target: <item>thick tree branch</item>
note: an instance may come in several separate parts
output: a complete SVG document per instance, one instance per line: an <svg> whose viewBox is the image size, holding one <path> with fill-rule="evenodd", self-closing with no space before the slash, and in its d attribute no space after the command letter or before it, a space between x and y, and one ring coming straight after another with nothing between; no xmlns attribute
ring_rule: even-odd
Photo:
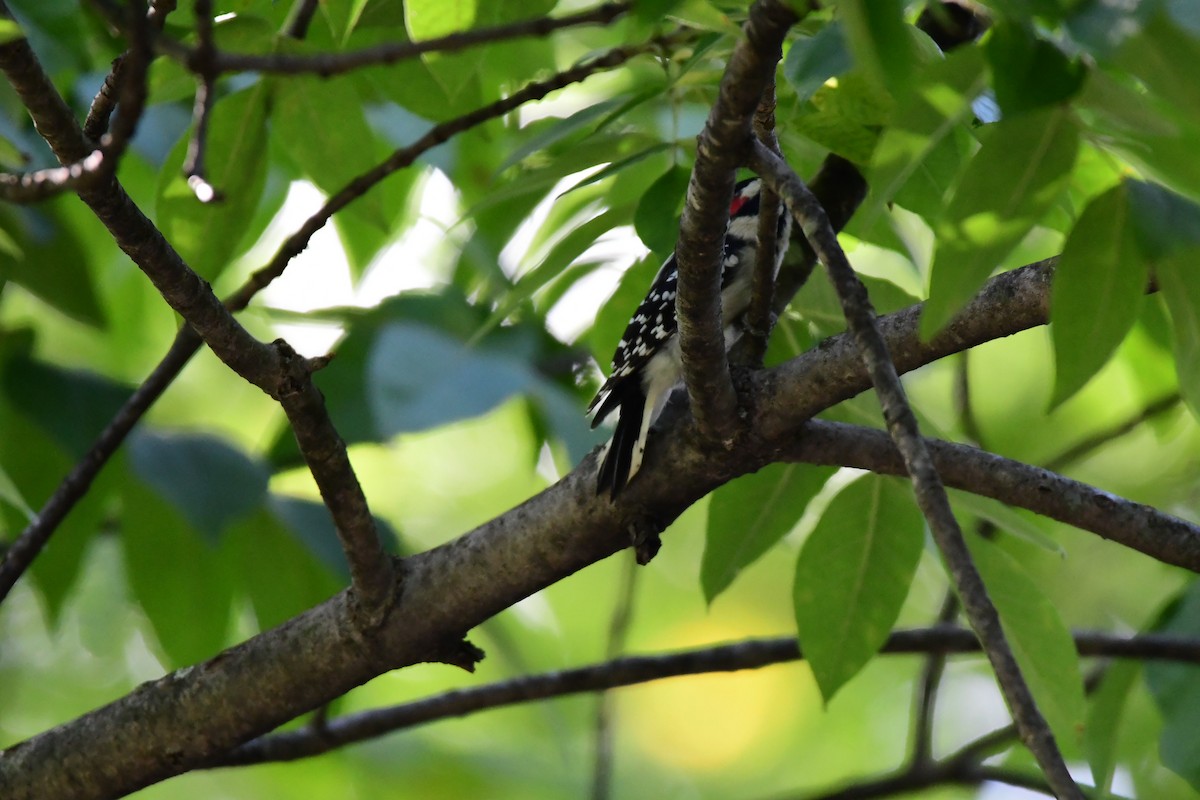
<svg viewBox="0 0 1200 800"><path fill-rule="evenodd" d="M745 315L745 326L748 353L747 362L754 367L761 367L774 321L771 308L774 300L777 229L781 210L778 194L764 185L760 189L760 210L756 235L757 243L750 300ZM776 96L774 73L768 79L753 119L754 133L759 142L778 155L782 155L775 129Z"/></svg>
<svg viewBox="0 0 1200 800"><path fill-rule="evenodd" d="M300 729L262 736L216 759L209 766L229 766L295 760L433 722L517 704L582 693L599 692L651 681L686 675L755 669L804 658L794 636L769 639L756 639L665 654L615 658L590 666L515 678L468 689L452 691L413 702L348 715L326 721L320 730ZM1077 649L1082 656L1200 663L1200 640L1156 633L1127 637L1102 632L1082 631L1074 634ZM880 652L891 655L920 654L952 655L980 652L978 641L970 630L953 625L939 625L927 628L893 632Z"/></svg>
<svg viewBox="0 0 1200 800"><path fill-rule="evenodd" d="M0 782L13 800L112 797L211 762L241 743L321 705L382 672L421 661L453 660L462 654L461 634L521 599L629 545L628 527L649 512L669 521L721 483L778 459L795 439L800 424L820 410L870 387L847 336L839 336L756 379L753 429L765 433L725 459L714 459L686 434L687 418L682 415L647 455L644 479L630 485L626 502L615 505L594 496L594 455L561 481L512 510L439 548L405 559L402 594L370 648L350 637L345 593L202 664L172 674L87 715L14 746L0 755ZM901 370L910 370L953 352L1046 322L1051 264L1044 263L993 278L948 331L928 343L918 340L916 307L880 319L880 326ZM1200 552L1200 536L1193 535L1193 550ZM1147 535L1147 552L1154 553L1154 542ZM97 774L94 764L106 764L104 774Z"/></svg>
<svg viewBox="0 0 1200 800"><path fill-rule="evenodd" d="M698 141L697 156L687 194L676 251L679 275L676 308L685 382L697 428L707 440L730 446L738 429L737 402L726 353L720 296L724 237L736 169L743 163L754 114L770 75L774 74L783 37L797 20L795 12L777 0L755 0L743 30L744 34L732 51L720 85L719 94Z"/></svg>
<svg viewBox="0 0 1200 800"><path fill-rule="evenodd" d="M759 142L755 142L750 165L788 201L791 210L832 279L848 323L877 394L890 434L903 458L921 511L943 556L971 626L978 633L1022 737L1059 798L1083 798L1067 768L1052 733L1027 684L1001 626L999 615L975 566L944 489L940 475L928 451L875 318L867 293L838 243L836 234L818 201L783 161Z"/></svg>

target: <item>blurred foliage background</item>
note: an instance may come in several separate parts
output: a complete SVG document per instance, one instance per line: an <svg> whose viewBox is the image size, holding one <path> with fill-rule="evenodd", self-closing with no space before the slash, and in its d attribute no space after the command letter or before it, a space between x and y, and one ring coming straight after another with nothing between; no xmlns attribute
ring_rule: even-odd
<svg viewBox="0 0 1200 800"><path fill-rule="evenodd" d="M681 27L687 34L501 117L458 133L348 206L240 318L261 339L284 335L305 354L337 353L317 379L393 550L425 551L512 507L564 475L603 436L582 415L631 311L673 242L695 145L746 6L707 0L647 1L611 25L579 27L324 77L239 72L222 77L208 140L209 178L226 202L199 204L182 175L196 81L175 59L158 58L151 67L149 105L119 175L130 195L222 297L237 288L328 195L431 128L622 44L637 44ZM913 26L923 3L841 1L809 15L788 40L780 68L778 124L784 154L801 175L812 175L830 151L860 165L873 191L841 239L883 313L929 298L928 326L944 321L993 272L1064 252L1051 327L1031 330L923 368L905 379L927 432L1041 465L1190 520L1200 518L1197 350L1200 112L1200 12L1187 0L995 0L983 4L995 23L982 41L945 56ZM339 591L348 576L328 518L277 406L202 350L156 405L0 610L0 745L15 743L276 624ZM333 714L405 702L449 689L603 660L611 651L613 609L632 603L620 650L647 653L806 630L818 640L843 596L799 597L836 559L815 545L823 525L869 525L848 515L869 496L902 497L903 484L811 467L773 467L724 487L675 522L658 557L631 580L627 552L530 597L471 634L489 654L474 676L431 664L384 675L332 704ZM179 321L74 196L0 208L0 539L12 540L170 344ZM651 683L613 693L614 797L797 797L898 766L906 755L920 657L883 656L859 665L798 663ZM577 696L442 721L303 762L190 774L140 792L141 798L581 797L591 786L597 696ZM1194 632L1190 574L1058 523L955 494L964 524L996 527L984 574L1031 604L1005 617L1034 652L1057 653L1067 629ZM1120 795L1153 798L1198 797L1200 750L1195 668L1149 671L1083 703L1077 662L1035 685L1040 698L1067 698L1061 720L1106 731ZM341 51L582 9L580 2L322 0L303 41L281 34L299 4L262 0L217 1L216 46L247 54ZM89 2L12 0L7 3L52 77L81 116L123 45ZM953 657L937 705L936 754L1007 723L1006 710L980 657ZM908 569L888 600L901 627L929 625L944 602L948 582L918 516L896 512L883 527L906 528ZM845 328L835 298L818 273L777 328L767 363L778 363ZM53 165L14 94L0 87L0 166L10 170ZM879 424L871 395L829 410L832 419ZM166 36L194 44L193 7L187 2L167 18ZM993 786L929 791L921 797L1024 797L1022 790ZM1062 745L1085 781L1096 748L1074 731ZM1062 464L1054 460L1097 434L1104 441ZM1141 297L1149 265L1167 292ZM1016 749L1000 759L1029 767Z"/></svg>

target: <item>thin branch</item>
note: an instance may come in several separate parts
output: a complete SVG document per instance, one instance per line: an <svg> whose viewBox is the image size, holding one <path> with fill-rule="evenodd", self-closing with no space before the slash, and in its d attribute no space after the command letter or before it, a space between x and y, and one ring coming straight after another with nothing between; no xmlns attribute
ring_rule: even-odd
<svg viewBox="0 0 1200 800"><path fill-rule="evenodd" d="M591 795L592 800L607 800L611 795L613 763L613 722L616 714L614 700L608 692L600 691L597 700L597 710L595 722L595 749ZM610 621L608 641L604 657L610 661L616 658L624 651L633 613L638 573L638 560L631 554L624 558L623 573L616 603Z"/></svg>
<svg viewBox="0 0 1200 800"><path fill-rule="evenodd" d="M1044 465L1047 470L1057 471L1086 457L1104 445L1130 432L1145 422L1176 407L1182 400L1182 396L1176 391L1151 403L1129 418L1082 440L1048 461Z"/></svg>
<svg viewBox="0 0 1200 800"><path fill-rule="evenodd" d="M760 209L758 222L756 256L750 299L745 315L745 328L749 351L747 358L749 364L761 368L774 322L771 310L775 291L775 277L777 230L780 215L779 196L764 184L760 189ZM777 155L782 155L775 129L775 110L776 106L775 77L773 72L768 78L753 119L755 138Z"/></svg>
<svg viewBox="0 0 1200 800"><path fill-rule="evenodd" d="M614 2L558 18L538 17L506 24L453 33L445 36L416 42L387 43L352 51L306 55L282 53L253 54L222 51L216 54L213 67L215 73L250 72L281 74L299 74L314 73L324 78L371 66L387 65L434 52L452 52L479 45L527 37L543 37L562 29L587 25L607 25L628 11L629 3ZM166 37L158 37L155 42L158 52L190 67L197 50Z"/></svg>
<svg viewBox="0 0 1200 800"><path fill-rule="evenodd" d="M503 100L435 126L414 143L397 150L384 162L350 182L345 188L331 197L290 236L266 265L254 273L242 287L224 301L230 312L244 309L256 294L282 273L291 260L305 249L312 236L336 214L393 172L410 165L425 153L457 134L503 115L525 103L537 100L555 90L583 80L601 69L614 67L634 57L686 39L685 35L672 35L651 40L642 45L616 49L592 61L544 81L533 83ZM86 494L87 488L136 423L154 401L176 377L200 346L201 340L189 326L181 329L167 354L143 385L122 407L84 457L58 487L39 513L13 545L8 557L0 566L0 602L24 572L74 505Z"/></svg>
<svg viewBox="0 0 1200 800"><path fill-rule="evenodd" d="M685 382L696 427L705 439L730 447L738 430L737 403L726 352L720 296L724 238L735 171L744 160L746 143L751 133L752 118L769 76L774 73L783 38L798 15L777 0L755 0L743 30L744 35L734 47L721 82L719 94L698 141L696 161L690 181L676 251L679 278L676 311Z"/></svg>
<svg viewBox="0 0 1200 800"><path fill-rule="evenodd" d="M590 666L516 678L450 692L399 705L349 714L327 721L320 735L304 728L270 734L251 741L207 764L212 767L295 760L440 720L459 717L491 709L576 694L608 690L677 676L755 669L804 658L794 636L767 639L757 639L649 656L626 656ZM1200 639L1153 633L1128 638L1101 632L1076 632L1075 639L1080 655L1200 663ZM879 652L890 655L979 653L979 643L972 631L955 625L894 631ZM952 762L960 756L957 752L945 761Z"/></svg>
<svg viewBox="0 0 1200 800"><path fill-rule="evenodd" d="M319 0L298 0L294 10L294 15L286 27L285 33L288 37L299 40L306 38L308 29L319 5Z"/></svg>
<svg viewBox="0 0 1200 800"><path fill-rule="evenodd" d="M99 90L93 99L83 126L84 136L91 141L98 141L108 129L112 113L116 109L119 87L125 79L126 70L125 63L131 54L127 51L115 59ZM174 1L159 0L151 3L147 13L147 19L153 30L162 31L167 15L174 10L176 5Z"/></svg>
<svg viewBox="0 0 1200 800"><path fill-rule="evenodd" d="M1083 798L1066 766L1053 735L1032 694L1009 645L996 610L968 550L937 471L927 449L882 336L865 289L847 259L823 210L796 174L773 153L756 141L751 165L788 200L791 210L831 277L862 358L870 374L891 435L903 457L919 505L944 558L973 629L978 633L1024 741L1060 798Z"/></svg>
<svg viewBox="0 0 1200 800"><path fill-rule="evenodd" d="M915 705L913 726L911 762L915 767L929 763L932 759L933 752L932 745L936 699L946 665L946 654L941 652L930 653L925 661L920 682L914 699ZM958 616L959 604L953 591L947 591L936 621L939 626L948 625Z"/></svg>
<svg viewBox="0 0 1200 800"><path fill-rule="evenodd" d="M215 101L217 73L214 69L214 61L217 53L213 37L212 0L195 0L195 12L198 43L190 63L191 67L197 76L197 86L193 107L192 130L182 168L188 185L201 203L219 202L223 199L221 191L207 180L205 161L208 129L212 110Z"/></svg>

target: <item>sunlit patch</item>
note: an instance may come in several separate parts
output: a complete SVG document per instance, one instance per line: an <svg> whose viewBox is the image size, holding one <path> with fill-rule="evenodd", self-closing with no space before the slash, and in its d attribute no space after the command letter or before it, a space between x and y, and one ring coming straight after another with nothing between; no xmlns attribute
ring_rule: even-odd
<svg viewBox="0 0 1200 800"><path fill-rule="evenodd" d="M819 714L821 706L816 686L805 664L790 667L770 667L733 673L719 672L673 678L628 689L622 696L621 712L622 732L636 739L636 749L650 757L688 771L716 772L754 755L770 741L778 741L797 718ZM662 645L665 651L745 638L745 632L707 621L676 630Z"/></svg>

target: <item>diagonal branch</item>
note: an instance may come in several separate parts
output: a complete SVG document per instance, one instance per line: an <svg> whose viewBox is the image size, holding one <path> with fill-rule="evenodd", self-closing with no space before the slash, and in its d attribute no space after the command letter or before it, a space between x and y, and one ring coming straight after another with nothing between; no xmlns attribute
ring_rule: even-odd
<svg viewBox="0 0 1200 800"><path fill-rule="evenodd" d="M1066 766L1053 735L1030 691L1002 628L999 615L991 601L954 516L939 475L927 449L882 336L866 292L837 241L837 237L818 201L783 161L756 141L750 164L788 200L792 212L828 272L840 298L847 321L878 396L890 434L902 456L919 505L947 565L969 621L981 639L1024 743L1031 750L1055 792L1062 798L1083 798Z"/></svg>
<svg viewBox="0 0 1200 800"><path fill-rule="evenodd" d="M730 446L737 430L737 402L726 354L720 297L724 234L728 221L728 207L734 184L735 171L744 161L754 113L770 75L774 74L783 38L798 16L777 0L757 0L751 8L742 37L734 48L721 82L718 98L699 137L696 160L688 190L676 251L679 276L676 309L684 377L696 426L707 440Z"/></svg>
<svg viewBox="0 0 1200 800"><path fill-rule="evenodd" d="M334 214L362 196L389 175L412 164L425 153L454 136L573 83L577 83L606 68L615 67L639 55L685 40L689 34L674 34L656 38L639 45L618 48L546 80L533 83L499 101L437 125L411 144L398 149L385 161L351 181L346 187L332 196L289 237L268 263L254 273L241 288L224 301L230 312L244 309L256 294L281 275L293 258L303 252L314 234L328 223ZM174 380L203 342L189 326L181 329L166 356L132 397L125 403L94 444L53 493L37 515L15 541L0 565L0 602L38 554L63 519L88 490L95 477L149 407Z"/></svg>

